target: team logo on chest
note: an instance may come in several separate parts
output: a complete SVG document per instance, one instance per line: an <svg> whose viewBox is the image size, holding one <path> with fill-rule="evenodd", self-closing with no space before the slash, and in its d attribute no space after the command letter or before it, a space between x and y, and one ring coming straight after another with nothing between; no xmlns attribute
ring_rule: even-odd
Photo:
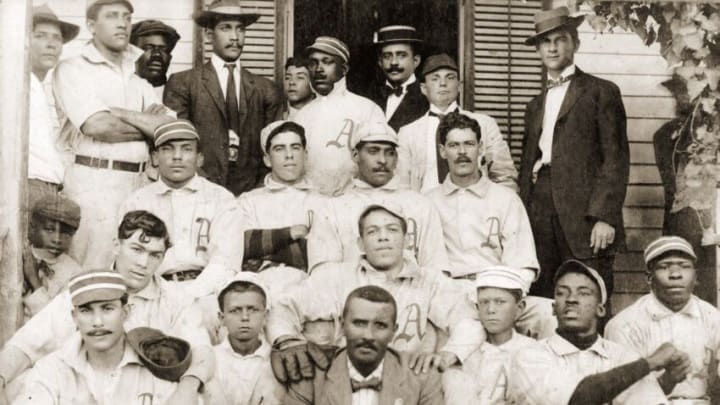
<svg viewBox="0 0 720 405"><path fill-rule="evenodd" d="M326 147L335 147L339 149L346 147L351 150L350 143L351 137L354 131L354 122L350 119L347 118L343 120L343 124L339 132L335 138L331 140L326 143Z"/></svg>

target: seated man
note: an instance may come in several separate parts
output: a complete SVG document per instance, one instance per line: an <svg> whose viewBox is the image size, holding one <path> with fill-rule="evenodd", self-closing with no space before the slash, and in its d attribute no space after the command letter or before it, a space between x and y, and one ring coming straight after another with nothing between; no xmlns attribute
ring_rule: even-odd
<svg viewBox="0 0 720 405"><path fill-rule="evenodd" d="M72 319L78 331L59 350L40 360L29 374L26 387L14 404L128 404L134 403L140 398L158 404L197 403L197 391L183 391L177 384L155 377L141 362L138 355L127 341L124 326L129 316L128 295L123 277L116 272L107 270L95 270L76 275L68 284L69 295L72 305Z"/></svg>
<svg viewBox="0 0 720 405"><path fill-rule="evenodd" d="M649 375L650 371L668 368L677 357L678 351L668 343L646 358L641 358L632 350L602 338L597 331L598 320L605 315L605 305L607 294L604 281L597 271L576 260L568 260L557 269L554 290L554 308L559 324L556 334L541 341L537 345L527 346L516 353L511 362L508 395L511 404L532 404L553 405L558 404L597 405L611 403L615 405L632 404L655 405L668 403L657 381Z"/></svg>
<svg viewBox="0 0 720 405"><path fill-rule="evenodd" d="M712 385L717 376L717 362L720 349L720 314L717 308L693 295L697 275L695 265L697 258L691 246L686 240L676 236L664 236L650 243L645 250L644 258L646 263L651 292L640 298L609 321L605 330L608 339L632 348L642 355L647 355L667 341L683 352L683 359L663 374L655 375L669 400L680 399L692 400L694 404L709 404Z"/></svg>
<svg viewBox="0 0 720 405"><path fill-rule="evenodd" d="M392 295L380 287L368 285L354 289L348 296L343 307L342 320L342 330L347 339L347 347L336 354L327 372L323 373L318 372L313 380L305 380L290 386L286 405L367 404L389 404L420 405L443 404L442 387L439 374L434 370L428 373L416 374L404 366L408 356L388 347L391 342L398 327L397 320L398 307Z"/></svg>
<svg viewBox="0 0 720 405"><path fill-rule="evenodd" d="M125 324L128 329L145 326L157 329L167 334L185 339L193 346L193 366L186 372L185 376L195 376L204 383L212 374L210 340L209 333L202 325L202 313L181 288L160 278L155 274L170 244L167 230L163 222L152 214L142 211L134 211L125 215L117 231L116 254L113 268L125 281L129 296L128 303L131 310ZM72 304L69 293L65 289L13 335L0 352L0 402L5 396L4 387L8 384L8 396L12 399L22 388L23 381L22 372L28 369L40 359L61 347L76 330L71 317Z"/></svg>
<svg viewBox="0 0 720 405"><path fill-rule="evenodd" d="M315 269L308 278L279 298L268 319L268 335L284 361L293 361L285 364L291 380L296 381L302 377L294 368L296 355L305 357L305 347L309 351L316 344L342 346L344 338L339 326L345 300L352 290L363 285L378 285L390 291L398 304L398 326L390 343L394 349L423 353L434 353L439 343L432 341L434 334L426 333L434 327L450 335L448 343L438 355L422 356L425 363L410 364L418 371L428 369L431 363L444 367L466 357L483 338L482 326L477 322L469 300L455 284L435 269L422 268L404 254L404 246L407 235L407 223L398 206L372 204L361 212L358 223L360 238L358 242L364 254L356 260L342 263L327 263ZM315 329L308 333L308 326L325 325L324 334ZM302 378L312 377L312 368L303 370ZM282 382L289 378L277 370L276 375ZM301 368L308 363L301 361Z"/></svg>
<svg viewBox="0 0 720 405"><path fill-rule="evenodd" d="M322 245L315 244L309 247L308 255L311 269L324 262L356 261L360 254L357 241L359 237L357 224L360 213L373 202L386 201L401 208L406 216L408 240L406 247L410 256L415 257L420 267L427 267L436 270L444 270L447 266L447 257L444 245L441 222L437 211L431 201L417 192L402 187L394 173L397 163L398 138L394 131L385 122L370 122L362 125L352 137L352 157L358 168L358 175L343 194L330 200L323 216L316 221L319 234L329 239Z"/></svg>
<svg viewBox="0 0 720 405"><path fill-rule="evenodd" d="M464 405L470 403L477 405L507 405L506 392L509 377L508 372L512 355L523 347L537 344L537 341L515 332L514 327L516 321L523 311L525 306L524 298L527 293L527 286L517 272L513 269L501 266L487 268L478 274L475 280L478 314L487 335L487 341L483 343L463 362L462 366L452 367L442 374L446 405Z"/></svg>
<svg viewBox="0 0 720 405"><path fill-rule="evenodd" d="M249 272L239 272L220 292L217 298L219 307L219 317L229 334L214 350L217 366L215 377L207 387L207 404L217 404L282 405L285 394L284 387L277 382L273 375L270 365L270 347L263 334L266 316L270 308L270 296L257 275Z"/></svg>
<svg viewBox="0 0 720 405"><path fill-rule="evenodd" d="M71 277L82 271L81 266L71 257L67 254L73 236L79 225L81 214L80 207L73 201L60 194L50 194L40 198L32 208L29 230L29 242L28 249L23 254L24 291L23 296L24 315L26 321L37 313L54 297L64 288Z"/></svg>
<svg viewBox="0 0 720 405"><path fill-rule="evenodd" d="M464 113L451 112L441 120L438 130L438 145L441 159L448 162L449 174L442 184L427 194L441 216L444 240L449 259L449 272L451 277L460 280L473 280L478 272L489 266L504 265L514 269L524 281L525 290L529 292L531 283L535 280L539 267L535 252L532 232L524 205L516 193L507 187L493 183L486 174L486 167L479 168L479 160L485 148L484 135L477 121ZM517 326L519 332L530 336L543 338L551 335L557 325L552 313L552 300L529 296ZM470 290L473 286L471 282L465 282Z"/></svg>
<svg viewBox="0 0 720 405"><path fill-rule="evenodd" d="M173 244L158 271L167 280L181 282L187 293L195 297L202 297L212 294L239 269L242 258L242 234L238 225L234 197L228 190L197 175L197 170L202 164L204 158L200 149L199 136L193 124L186 120L179 119L157 128L155 132L153 159L158 165L160 180L133 192L123 203L120 210L120 217L129 211L142 210L149 211L163 220L167 225Z"/></svg>

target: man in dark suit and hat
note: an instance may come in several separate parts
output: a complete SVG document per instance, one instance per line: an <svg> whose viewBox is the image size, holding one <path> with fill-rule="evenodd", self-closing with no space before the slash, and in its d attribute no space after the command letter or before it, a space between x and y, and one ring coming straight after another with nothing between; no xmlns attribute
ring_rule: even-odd
<svg viewBox="0 0 720 405"><path fill-rule="evenodd" d="M520 194L528 209L541 271L539 278L533 285L532 294L551 297L554 272L563 261L575 258L598 270L602 276L610 294L612 290L612 268L615 252L624 246L622 209L629 172L629 151L626 130L626 114L618 87L613 83L585 73L575 66L573 59L579 45L577 29L583 18L571 17L566 6L540 12L535 17L536 34L526 40L526 44L535 46L548 74L547 87L527 105L525 119L525 133L519 180Z"/></svg>
<svg viewBox="0 0 720 405"><path fill-rule="evenodd" d="M266 125L280 118L282 111L282 102L280 92L270 80L256 75L241 67L240 58L243 49L246 27L260 19L260 14L244 12L237 0L220 0L210 5L208 10L199 12L194 15L195 22L205 29L205 33L212 43L213 51L210 61L202 66L172 75L165 88L164 104L177 112L178 118L184 118L193 122L201 135L201 146L205 159L202 169L209 180L226 187L236 195L253 188L262 181L267 171L262 162L262 152L259 142L260 132Z"/></svg>

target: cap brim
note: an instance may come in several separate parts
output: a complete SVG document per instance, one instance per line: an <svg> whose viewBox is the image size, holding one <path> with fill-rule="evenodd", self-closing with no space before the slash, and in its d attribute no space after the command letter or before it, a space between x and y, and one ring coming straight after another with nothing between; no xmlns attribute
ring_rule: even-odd
<svg viewBox="0 0 720 405"><path fill-rule="evenodd" d="M260 14L254 13L232 14L228 14L209 11L202 11L197 13L193 16L193 20L199 25L205 28L214 28L214 22L218 19L231 19L240 21L246 27L258 21L260 17Z"/></svg>
<svg viewBox="0 0 720 405"><path fill-rule="evenodd" d="M162 332L156 329L144 327L140 327L132 330L126 334L128 342L135 351L143 364L156 377L164 380L176 382L188 369L192 361L192 353L190 344L185 340L166 335ZM171 347L182 358L177 364L169 365L162 365L157 363L147 356L146 352L150 346L161 344Z"/></svg>
<svg viewBox="0 0 720 405"><path fill-rule="evenodd" d="M554 277L553 284L554 286L560 278L566 274L571 273L577 273L584 274L595 282L600 291L602 304L606 303L608 298L607 293L607 289L604 281L598 272L578 260L572 259L561 264L558 268Z"/></svg>
<svg viewBox="0 0 720 405"><path fill-rule="evenodd" d="M50 18L43 16L33 16L33 24L42 23L49 23L58 25L60 29L64 44L76 38L80 31L80 27L74 24Z"/></svg>
<svg viewBox="0 0 720 405"><path fill-rule="evenodd" d="M71 299L73 306L81 306L89 303L96 302L112 301L117 300L127 293L126 291L119 288L100 288L80 293Z"/></svg>
<svg viewBox="0 0 720 405"><path fill-rule="evenodd" d="M534 46L541 37L553 31L563 27L572 27L576 28L581 25L585 18L584 16L571 17L571 15L565 23L557 26L551 27L533 35L525 40L523 44L530 46Z"/></svg>

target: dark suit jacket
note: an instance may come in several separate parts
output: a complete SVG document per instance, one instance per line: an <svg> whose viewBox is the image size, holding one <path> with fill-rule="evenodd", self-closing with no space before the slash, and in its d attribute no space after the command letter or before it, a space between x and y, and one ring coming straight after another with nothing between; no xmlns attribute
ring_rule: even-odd
<svg viewBox="0 0 720 405"><path fill-rule="evenodd" d="M177 116L192 121L199 131L201 147L205 158L203 166L204 175L210 180L226 187L236 195L249 190L262 183L267 170L262 161L262 151L259 144L260 132L264 126L280 118L282 113L281 95L274 83L267 79L253 74L245 69L241 70L241 83L239 103L240 143L238 164L234 173L230 173L227 156L228 140L228 129L226 117L225 101L215 69L209 61L203 66L171 75L164 89L164 104L177 112Z"/></svg>
<svg viewBox="0 0 720 405"><path fill-rule="evenodd" d="M585 73L577 69L576 75L571 82L559 112L553 136L551 174L553 199L564 234L574 256L583 259L593 257L589 246L591 230L597 220L601 220L615 227L616 236L614 244L603 253L610 253L625 246L622 212L629 172L629 149L626 131L626 115L619 88L613 83ZM520 195L527 206L532 203L531 199L533 166L540 155L538 143L541 135L544 110L545 91L530 101L525 112L525 134L519 179Z"/></svg>
<svg viewBox="0 0 720 405"><path fill-rule="evenodd" d="M434 370L424 374L415 375L408 367L401 364L403 355L388 348L383 365L382 380L382 388L379 394L379 405L444 405L443 393L440 374ZM343 349L337 355L326 373L317 372L314 381L307 380L291 385L285 401L285 405L347 405L352 403L352 392L347 364L348 360L347 352ZM314 390L314 400L310 398Z"/></svg>
<svg viewBox="0 0 720 405"><path fill-rule="evenodd" d="M427 100L420 90L420 82L417 81L408 86L407 91L401 102L388 123L396 132L403 126L408 124L416 120L426 113L429 108L429 104ZM372 88L368 97L385 111L386 107L387 97L384 97L381 89L384 85L384 81L382 84L377 84Z"/></svg>

